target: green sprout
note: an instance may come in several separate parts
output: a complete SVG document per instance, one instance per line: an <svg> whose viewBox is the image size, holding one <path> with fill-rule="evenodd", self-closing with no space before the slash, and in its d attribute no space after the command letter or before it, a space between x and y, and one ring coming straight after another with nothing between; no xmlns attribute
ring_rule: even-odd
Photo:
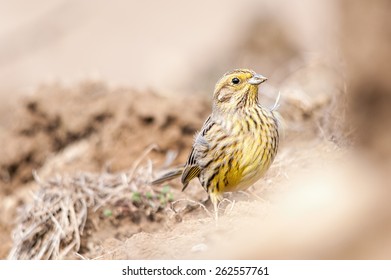
<svg viewBox="0 0 391 280"><path fill-rule="evenodd" d="M165 187L164 185L161 191L161 193L166 194L170 191L170 186L169 185L165 185Z"/></svg>
<svg viewBox="0 0 391 280"><path fill-rule="evenodd" d="M103 214L105 217L111 217L113 213L112 214L112 210L108 209L104 209Z"/></svg>
<svg viewBox="0 0 391 280"><path fill-rule="evenodd" d="M161 190L158 196L159 202L163 205L164 205L168 202L170 202L174 200L174 196L173 193L172 193L169 185L165 185Z"/></svg>
<svg viewBox="0 0 391 280"><path fill-rule="evenodd" d="M167 195L167 199L170 203L171 202L174 200L174 196L172 192L169 192Z"/></svg>
<svg viewBox="0 0 391 280"><path fill-rule="evenodd" d="M132 201L135 202L141 202L141 194L138 192L133 192L132 195Z"/></svg>
<svg viewBox="0 0 391 280"><path fill-rule="evenodd" d="M150 192L146 192L145 195L147 199L151 200L153 197L152 193Z"/></svg>
<svg viewBox="0 0 391 280"><path fill-rule="evenodd" d="M158 195L159 200L162 205L165 205L166 202L165 195L161 193L161 194Z"/></svg>

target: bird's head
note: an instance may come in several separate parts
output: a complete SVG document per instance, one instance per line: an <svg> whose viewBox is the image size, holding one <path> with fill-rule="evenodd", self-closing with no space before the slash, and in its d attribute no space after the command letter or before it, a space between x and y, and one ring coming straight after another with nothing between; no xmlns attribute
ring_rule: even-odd
<svg viewBox="0 0 391 280"><path fill-rule="evenodd" d="M235 110L239 108L251 106L256 105L258 101L258 85L262 83L268 79L263 76L255 73L254 71L246 69L237 69L227 73L217 82L214 93L213 100L214 107L224 111L228 111Z"/></svg>

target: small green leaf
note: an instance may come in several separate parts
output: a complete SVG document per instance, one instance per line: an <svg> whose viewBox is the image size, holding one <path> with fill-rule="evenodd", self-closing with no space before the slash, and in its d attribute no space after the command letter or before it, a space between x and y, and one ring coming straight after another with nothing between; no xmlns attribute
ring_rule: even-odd
<svg viewBox="0 0 391 280"><path fill-rule="evenodd" d="M170 186L168 185L166 185L162 188L161 192L164 194L168 193L170 190Z"/></svg>
<svg viewBox="0 0 391 280"><path fill-rule="evenodd" d="M159 197L159 201L161 204L165 204L166 202L166 200L165 195L161 194L159 194L158 199Z"/></svg>
<svg viewBox="0 0 391 280"><path fill-rule="evenodd" d="M132 196L132 200L135 202L141 202L141 196L139 192L133 192Z"/></svg>
<svg viewBox="0 0 391 280"><path fill-rule="evenodd" d="M106 209L103 211L103 215L106 217L108 217L112 216L113 213L112 212L110 209Z"/></svg>
<svg viewBox="0 0 391 280"><path fill-rule="evenodd" d="M169 192L167 195L167 199L170 203L171 202L174 200L174 196L172 192Z"/></svg>
<svg viewBox="0 0 391 280"><path fill-rule="evenodd" d="M150 192L146 192L145 196L146 196L147 199L152 199L153 197L152 193Z"/></svg>

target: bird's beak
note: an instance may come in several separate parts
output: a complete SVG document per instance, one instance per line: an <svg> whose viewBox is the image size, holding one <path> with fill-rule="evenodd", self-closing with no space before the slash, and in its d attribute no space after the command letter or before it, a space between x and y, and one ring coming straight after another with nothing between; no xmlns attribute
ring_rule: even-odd
<svg viewBox="0 0 391 280"><path fill-rule="evenodd" d="M266 81L267 79L267 78L259 74L255 74L253 77L248 80L248 83L254 85L258 85Z"/></svg>

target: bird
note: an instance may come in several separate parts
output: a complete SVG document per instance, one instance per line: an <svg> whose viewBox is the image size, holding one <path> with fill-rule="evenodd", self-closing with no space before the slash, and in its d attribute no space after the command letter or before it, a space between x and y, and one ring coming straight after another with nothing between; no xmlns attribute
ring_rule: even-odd
<svg viewBox="0 0 391 280"><path fill-rule="evenodd" d="M195 135L191 151L185 164L163 175L152 182L154 185L163 183L174 178L181 176L182 190L186 189L190 181L197 177L202 186L208 194L213 205L216 221L218 218L218 204L223 198L224 192L244 191L261 178L269 168L276 156L279 144L280 126L280 117L276 109L279 97L277 99L275 106L271 109L261 106L258 99L258 87L268 79L250 69L236 69L224 74L216 84L213 95L212 112L203 125L200 131Z"/></svg>

